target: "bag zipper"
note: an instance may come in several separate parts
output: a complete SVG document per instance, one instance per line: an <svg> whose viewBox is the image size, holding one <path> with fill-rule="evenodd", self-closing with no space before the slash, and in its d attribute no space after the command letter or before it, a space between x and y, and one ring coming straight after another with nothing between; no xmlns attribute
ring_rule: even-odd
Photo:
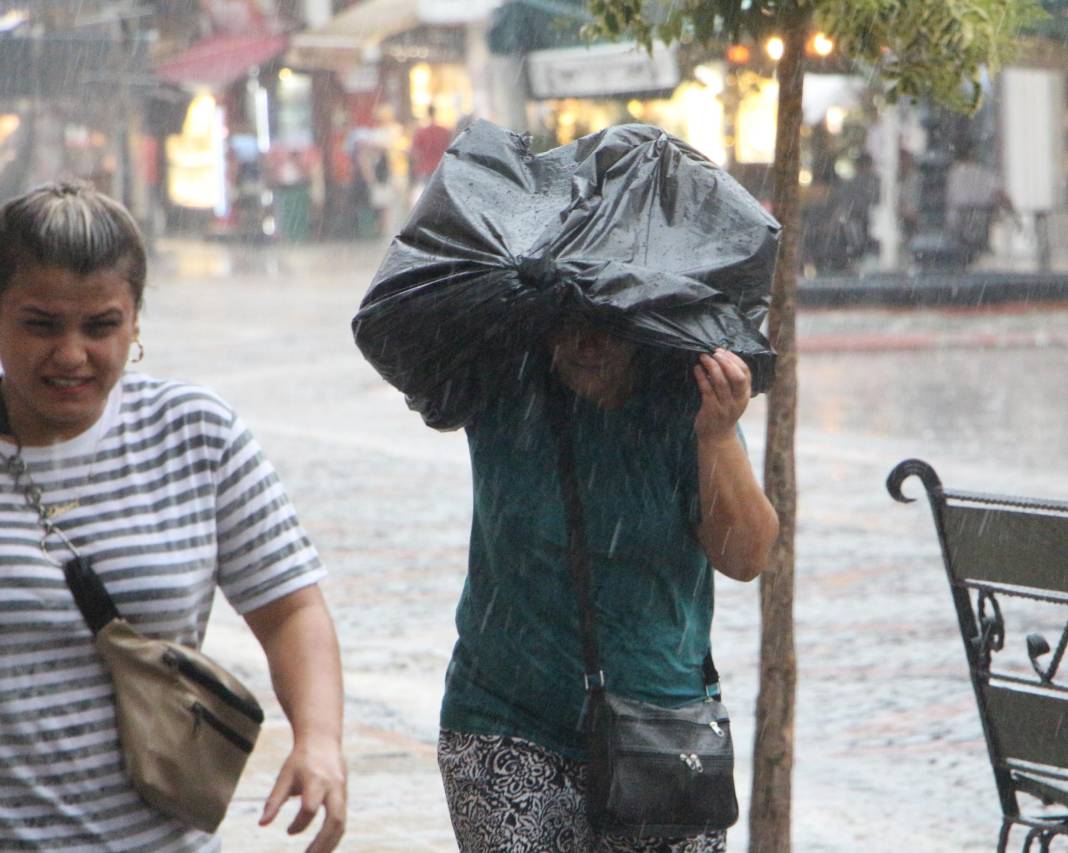
<svg viewBox="0 0 1068 853"><path fill-rule="evenodd" d="M253 743L222 721L200 702L193 702L191 709L198 723L203 721L232 743L236 747L247 754L253 750Z"/></svg>
<svg viewBox="0 0 1068 853"><path fill-rule="evenodd" d="M687 763L686 759L692 756L707 769L720 770L733 766L734 760L732 756L725 756L713 753L701 752L680 753L676 755L657 749L625 748L621 747L616 750L616 755L641 757L645 760L657 761L672 764L678 762L683 764Z"/></svg>
<svg viewBox="0 0 1068 853"><path fill-rule="evenodd" d="M172 648L168 648L163 655L164 662L176 669L179 673L205 688L225 703L258 724L262 724L264 717L263 709L255 702L251 702L236 694L209 672L196 665L193 661Z"/></svg>
<svg viewBox="0 0 1068 853"><path fill-rule="evenodd" d="M641 717L620 714L616 714L616 719L622 723L633 722L641 723L650 720L655 720L659 722L688 727L710 728L716 735L723 737L726 733L721 724L729 723L729 719L713 720L706 722L700 722L659 715L652 715Z"/></svg>

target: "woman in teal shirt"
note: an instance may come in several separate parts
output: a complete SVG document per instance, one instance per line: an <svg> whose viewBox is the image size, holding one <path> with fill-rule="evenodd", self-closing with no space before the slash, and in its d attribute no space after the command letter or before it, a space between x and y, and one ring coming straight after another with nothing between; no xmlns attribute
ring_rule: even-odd
<svg viewBox="0 0 1068 853"><path fill-rule="evenodd" d="M776 515L752 472L737 424L750 399L750 373L743 359L725 350L701 355L682 388L663 371L654 372L656 356L581 319L562 322L546 338L545 352L527 359L512 390L491 400L467 428L474 480L474 508L467 582L457 611L458 642L448 671L438 758L457 840L463 853L571 851L725 851L725 832L682 839L595 837L585 816L585 774L580 723L584 695L579 614L566 554L566 529L553 438L546 409L549 383L557 383L567 407L585 516L598 632L607 686L618 694L665 706L678 706L705 698L702 662L709 650L713 597L712 568L736 580L752 581L764 568L779 527Z"/></svg>

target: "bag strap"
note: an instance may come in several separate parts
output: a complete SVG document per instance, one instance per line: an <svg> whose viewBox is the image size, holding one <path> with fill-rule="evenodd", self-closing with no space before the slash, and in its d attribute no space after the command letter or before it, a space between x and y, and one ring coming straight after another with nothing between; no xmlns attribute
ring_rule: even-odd
<svg viewBox="0 0 1068 853"><path fill-rule="evenodd" d="M63 568L66 581L72 593L74 599L94 637L106 624L121 616L113 600L87 558L77 555L64 564Z"/></svg>
<svg viewBox="0 0 1068 853"><path fill-rule="evenodd" d="M42 492L33 480L23 457L21 444L17 443L15 453L10 456L0 455L4 467L13 479L15 490L21 494L29 507L36 513L38 523L43 533L41 545L43 551L45 539L53 533L58 536L72 556L63 566L64 577L78 607L94 636L105 625L120 615L114 602L103 583L93 569L88 558L83 556L61 529L57 527L44 506ZM0 433L13 435L6 405L0 393Z"/></svg>
<svg viewBox="0 0 1068 853"><path fill-rule="evenodd" d="M558 468L567 526L567 554L580 610L585 686L587 691L604 688L604 675L600 662L596 633L596 618L591 595L591 565L586 541L583 508L576 472L570 418L562 384L550 371L546 381L548 418L557 451ZM702 663L702 674L708 697L720 698L719 676L709 649Z"/></svg>
<svg viewBox="0 0 1068 853"><path fill-rule="evenodd" d="M7 435L14 435L10 422L8 411L2 395L0 393L0 434ZM2 385L2 380L0 380L0 385Z"/></svg>
<svg viewBox="0 0 1068 853"><path fill-rule="evenodd" d="M584 670L584 683L587 691L604 685L604 676L601 668L596 633L596 620L590 592L591 572L588 551L586 547L583 508L576 475L570 419L562 387L550 370L547 379L547 395L549 422L556 446L559 475L567 527L567 554L578 603L581 627Z"/></svg>

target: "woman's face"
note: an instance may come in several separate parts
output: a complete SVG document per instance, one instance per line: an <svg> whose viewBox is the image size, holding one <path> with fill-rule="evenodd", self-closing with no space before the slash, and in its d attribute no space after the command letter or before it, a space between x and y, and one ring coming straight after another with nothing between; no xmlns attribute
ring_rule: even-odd
<svg viewBox="0 0 1068 853"><path fill-rule="evenodd" d="M138 318L132 288L119 269L102 270L83 276L62 268L21 263L0 296L0 360L4 373L0 387L13 430L23 444L41 446L73 438L92 426L103 413L108 396L124 370L131 344L138 332Z"/></svg>
<svg viewBox="0 0 1068 853"><path fill-rule="evenodd" d="M632 382L632 367L635 345L581 321L565 321L546 336L554 367L564 384L577 394L599 405L610 407L621 404L630 393Z"/></svg>

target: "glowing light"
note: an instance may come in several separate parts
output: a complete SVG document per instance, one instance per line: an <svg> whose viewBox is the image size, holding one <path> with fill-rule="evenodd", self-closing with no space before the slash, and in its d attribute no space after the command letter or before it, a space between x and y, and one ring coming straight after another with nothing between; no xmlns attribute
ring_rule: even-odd
<svg viewBox="0 0 1068 853"><path fill-rule="evenodd" d="M745 93L740 100L734 122L736 132L735 143L735 162L746 164L771 164L774 159L778 94L778 83L750 73L740 82Z"/></svg>
<svg viewBox="0 0 1068 853"><path fill-rule="evenodd" d="M748 63L750 59L750 50L748 46L740 44L733 44L727 50L726 56L729 62L739 65L743 65Z"/></svg>
<svg viewBox="0 0 1068 853"><path fill-rule="evenodd" d="M690 84L682 84L671 100L678 106L685 123L685 138L697 149L715 163L724 164L727 160L727 152L724 144L725 110L721 101L710 93L709 88L702 85Z"/></svg>
<svg viewBox="0 0 1068 853"><path fill-rule="evenodd" d="M293 79L294 73L289 67L284 67L279 70L278 75L279 80L284 81L288 81Z"/></svg>
<svg viewBox="0 0 1068 853"><path fill-rule="evenodd" d="M210 94L200 93L193 98L188 107L181 134L167 136L165 147L168 163L168 192L170 200L178 206L224 212L226 207L225 174L225 134L222 110Z"/></svg>
<svg viewBox="0 0 1068 853"><path fill-rule="evenodd" d="M4 141L14 133L21 126L21 120L19 116L15 114L4 114L0 116L0 142Z"/></svg>
<svg viewBox="0 0 1068 853"><path fill-rule="evenodd" d="M17 10L10 10L0 16L0 32L8 32L15 29L28 20L28 12Z"/></svg>
<svg viewBox="0 0 1068 853"><path fill-rule="evenodd" d="M724 90L725 83L723 73L721 69L708 65L697 65L694 70L694 76L708 91L708 93L714 96L721 94Z"/></svg>
<svg viewBox="0 0 1068 853"><path fill-rule="evenodd" d="M811 186L814 178L813 173L807 169L802 169L799 173L799 184L806 187Z"/></svg>
<svg viewBox="0 0 1068 853"><path fill-rule="evenodd" d="M846 117L846 110L839 106L830 106L826 112L825 123L827 131L833 135L839 135L843 130Z"/></svg>
<svg viewBox="0 0 1068 853"><path fill-rule="evenodd" d="M269 98L268 91L261 87L257 87L254 98L255 121L258 151L265 154L270 150L271 142L269 115Z"/></svg>
<svg viewBox="0 0 1068 853"><path fill-rule="evenodd" d="M627 102L626 108L629 114L635 119L640 121L645 117L645 106L641 101L634 99Z"/></svg>
<svg viewBox="0 0 1068 853"><path fill-rule="evenodd" d="M433 76L430 65L425 62L420 62L411 66L409 70L409 91L414 114L419 118L427 116L429 106L434 102L434 94L432 90Z"/></svg>
<svg viewBox="0 0 1068 853"><path fill-rule="evenodd" d="M775 62L781 60L785 51L785 44L781 37L775 36L767 40L765 46L765 50L768 56Z"/></svg>
<svg viewBox="0 0 1068 853"><path fill-rule="evenodd" d="M817 33L812 40L812 50L818 56L824 58L828 57L833 51L835 46L833 40L823 33Z"/></svg>

